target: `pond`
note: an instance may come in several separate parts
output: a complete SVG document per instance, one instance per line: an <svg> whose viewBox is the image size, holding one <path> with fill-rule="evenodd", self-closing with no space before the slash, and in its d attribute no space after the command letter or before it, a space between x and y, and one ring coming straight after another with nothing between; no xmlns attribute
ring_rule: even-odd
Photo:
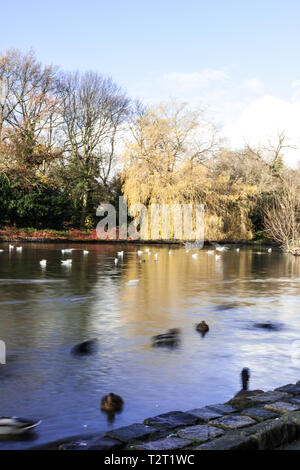
<svg viewBox="0 0 300 470"><path fill-rule="evenodd" d="M5 341L7 350L6 364L0 364L0 415L41 419L42 423L28 440L0 441L0 449L24 449L71 435L95 433L141 421L147 417L174 410L186 410L228 400L240 389L240 371L244 366L251 369L250 388L271 389L300 379L300 356L298 352L300 333L300 259L273 249L269 254L266 248L242 247L239 253L233 246L216 259L214 254L207 254L207 248L199 250L196 259L181 246L170 246L117 244L23 244L23 250L8 249L8 244L2 243L0 255L0 339ZM125 403L123 411L111 423L100 409L100 399L110 391L121 395ZM171 328L180 328L180 346L173 348L153 348L150 338ZM69 353L74 345L90 338L97 338L99 346L96 354L78 357ZM204 337L195 330L195 325L204 319L211 328ZM260 328L255 324L272 322L277 328ZM124 250L124 256L116 266L114 260L119 250ZM152 254L136 255L139 249L149 248ZM72 265L63 265L60 260L72 258ZM45 268L39 264L42 259L48 260ZM72 252L62 253L63 248L73 248Z"/></svg>

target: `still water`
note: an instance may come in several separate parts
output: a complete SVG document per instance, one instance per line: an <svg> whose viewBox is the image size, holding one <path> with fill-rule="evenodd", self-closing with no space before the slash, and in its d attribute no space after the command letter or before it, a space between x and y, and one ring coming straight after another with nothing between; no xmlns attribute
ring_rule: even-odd
<svg viewBox="0 0 300 470"><path fill-rule="evenodd" d="M251 369L250 387L267 390L300 379L300 300L300 259L274 250L269 255L265 248L241 248L239 254L234 248L222 253L218 261L203 248L196 259L182 247L174 246L170 255L168 246L149 246L153 255L144 254L140 257L147 261L140 263L136 245L24 244L22 252L8 249L8 244L1 244L0 261L0 337L7 345L7 364L0 366L0 415L41 419L42 423L30 440L0 441L0 449L23 449L72 435L100 432L141 421L150 416L173 410L186 410L228 400L240 389L239 374L243 366ZM125 402L123 411L111 424L100 408L101 397L110 391L121 395ZM181 343L177 349L151 348L151 337L170 328L181 328ZM100 348L95 355L78 357L69 354L73 345L92 338L98 338ZM204 338L195 330L195 325L204 319L211 327ZM258 329L254 323L272 321L279 330ZM115 267L114 260L118 250L125 250L123 259ZM71 267L61 265L61 259L73 258ZM62 248L75 248L71 253L62 254ZM47 259L46 269L39 266L42 259ZM154 253L158 253L158 263L154 259ZM131 285L129 280L140 280Z"/></svg>

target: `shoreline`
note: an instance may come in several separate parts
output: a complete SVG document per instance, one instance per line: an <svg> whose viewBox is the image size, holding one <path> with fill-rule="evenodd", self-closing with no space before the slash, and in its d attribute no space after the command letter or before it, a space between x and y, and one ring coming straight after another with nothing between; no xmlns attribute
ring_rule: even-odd
<svg viewBox="0 0 300 470"><path fill-rule="evenodd" d="M273 450L280 447L298 440L300 435L300 381L294 384L288 384L269 391L254 391L251 395L247 393L241 397L235 397L224 404L213 404L187 411L173 411L146 419L141 423L136 423L107 431L103 434L89 434L78 436L71 436L44 444L31 447L27 450L100 450L104 451L125 450L159 450L188 450Z"/></svg>
<svg viewBox="0 0 300 470"><path fill-rule="evenodd" d="M188 242L192 243L195 241L171 240L145 240L139 239L135 240L113 239L108 240L94 239L53 238L21 237L0 237L0 243L11 243L15 242L30 243L53 243L62 244L66 243L97 244L117 244L140 245L145 245L149 244L158 245L183 245ZM218 241L218 243L233 245L252 246L268 246L279 247L279 245L271 241L241 240L239 241ZM210 246L213 241L204 241L204 246Z"/></svg>

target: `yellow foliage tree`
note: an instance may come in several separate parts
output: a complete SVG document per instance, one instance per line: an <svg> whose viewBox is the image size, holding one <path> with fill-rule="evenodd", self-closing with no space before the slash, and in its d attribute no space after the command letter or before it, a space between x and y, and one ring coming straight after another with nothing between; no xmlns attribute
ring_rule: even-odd
<svg viewBox="0 0 300 470"><path fill-rule="evenodd" d="M237 179L233 181L227 168L222 168L216 163L222 156L219 140L214 126L205 121L202 112L189 109L186 104L172 102L168 104L162 104L148 109L141 115L136 118L132 126L132 138L127 142L124 154L124 164L122 173L123 187L123 192L127 199L129 204L143 204L147 206L151 204L204 204L205 212L205 239L214 240L235 240L248 239L252 237L252 226L249 216L257 190L256 184L249 184Z"/></svg>

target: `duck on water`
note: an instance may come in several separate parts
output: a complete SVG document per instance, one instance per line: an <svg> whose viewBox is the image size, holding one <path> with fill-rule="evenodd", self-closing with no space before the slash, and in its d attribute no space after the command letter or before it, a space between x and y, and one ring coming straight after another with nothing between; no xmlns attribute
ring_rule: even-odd
<svg viewBox="0 0 300 470"><path fill-rule="evenodd" d="M28 432L32 430L42 422L40 421L35 421L22 418L14 417L8 417L2 416L0 419L0 436L12 436L22 434Z"/></svg>

